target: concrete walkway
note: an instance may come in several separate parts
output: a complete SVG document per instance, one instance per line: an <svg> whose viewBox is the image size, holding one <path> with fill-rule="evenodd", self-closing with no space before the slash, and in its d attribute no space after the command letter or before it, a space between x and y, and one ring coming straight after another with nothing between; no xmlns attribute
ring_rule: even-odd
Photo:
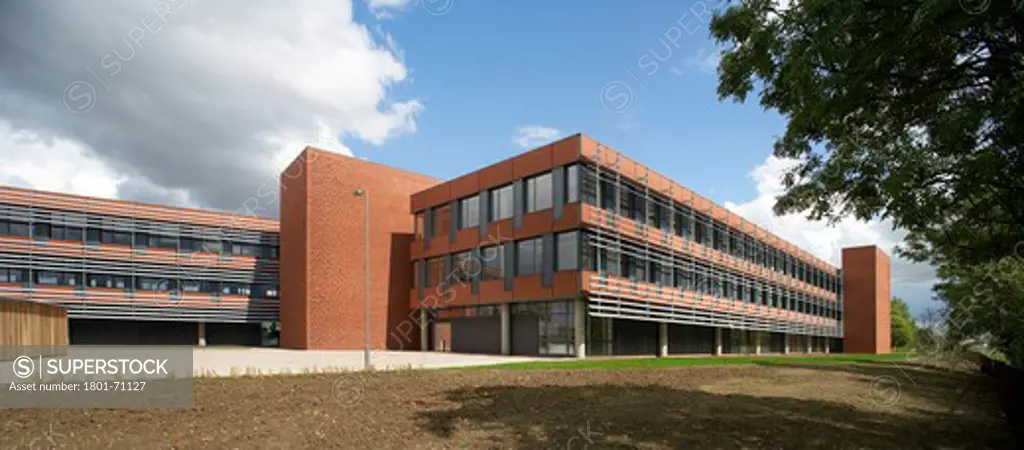
<svg viewBox="0 0 1024 450"><path fill-rule="evenodd" d="M193 372L198 376L229 376L265 374L282 374L327 373L362 370L364 362L364 353L357 350L292 350L272 348L229 348L208 347L193 349ZM401 351L371 351L371 364L375 370L391 370L474 366L537 360L542 358L528 357L460 354L435 352Z"/></svg>

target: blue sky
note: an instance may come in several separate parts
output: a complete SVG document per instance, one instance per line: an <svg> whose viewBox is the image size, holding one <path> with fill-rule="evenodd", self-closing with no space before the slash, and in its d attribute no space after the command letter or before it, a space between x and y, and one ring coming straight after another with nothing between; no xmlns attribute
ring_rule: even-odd
<svg viewBox="0 0 1024 450"><path fill-rule="evenodd" d="M415 95L426 105L417 122L418 132L376 146L349 144L356 153L381 162L420 170L446 179L521 152L511 139L518 126L536 125L555 128L567 134L582 132L629 154L717 201L754 196L755 191L744 175L770 153L773 137L784 131L784 119L755 105L717 101L715 69L701 64L716 51L707 29L708 15L688 2L649 2L644 9L616 2L584 9L569 2L476 2L456 0L448 12L436 17L414 6L388 20L378 20L365 8L356 8L356 19L380 26L400 43L412 81L394 90L394 96Z"/></svg>
<svg viewBox="0 0 1024 450"><path fill-rule="evenodd" d="M0 15L0 183L2 185L238 212L265 179L274 182L285 165L307 144L447 179L484 167L565 135L583 132L625 153L784 238L837 265L842 247L875 244L890 252L903 236L885 223L845 221L831 227L796 216L776 217L770 212L786 162L770 156L774 137L784 133L785 119L752 103L717 100L717 50L708 33L709 12L721 0L624 2L455 0L337 0L215 1L121 0L97 3L13 2ZM926 308L935 274L930 268L893 258L893 293L906 297L915 313Z"/></svg>
<svg viewBox="0 0 1024 450"><path fill-rule="evenodd" d="M563 135L582 132L626 153L717 202L727 205L800 245L821 245L816 253L825 258L831 247L878 243L890 250L899 237L883 224L840 224L850 229L829 233L823 224L813 224L801 219L769 219L770 197L753 171L765 168L775 137L785 132L785 118L758 105L756 95L743 104L717 99L717 47L707 31L713 2L644 2L644 8L622 2L591 2L587 8L573 2L436 1L423 4L414 2L381 18L378 9L356 7L355 20L366 24L382 39L392 36L411 78L391 91L393 97L418 97L425 107L417 119L417 131L390 140L378 147L358 142L344 141L358 156L448 179L524 151L514 140L520 126L556 128ZM907 298L916 314L930 306L930 271L926 268L895 261L893 294ZM838 258L838 247L830 252Z"/></svg>

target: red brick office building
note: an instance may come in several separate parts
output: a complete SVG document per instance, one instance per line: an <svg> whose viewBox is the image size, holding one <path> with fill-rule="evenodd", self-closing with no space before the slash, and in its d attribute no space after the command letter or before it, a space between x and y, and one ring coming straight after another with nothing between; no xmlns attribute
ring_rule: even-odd
<svg viewBox="0 0 1024 450"><path fill-rule="evenodd" d="M370 281L370 344L376 348L517 354L574 355L850 352L877 353L889 351L889 258L874 246L844 249L841 269L820 260L613 149L583 135L575 135L448 181L310 148L305 149L280 176L280 222L219 213L0 188L0 295L61 304L68 308L71 342L277 345L298 349L362 349L366 340L366 274ZM365 261L366 214L369 218L369 266ZM279 330L279 341L267 338L268 330Z"/></svg>

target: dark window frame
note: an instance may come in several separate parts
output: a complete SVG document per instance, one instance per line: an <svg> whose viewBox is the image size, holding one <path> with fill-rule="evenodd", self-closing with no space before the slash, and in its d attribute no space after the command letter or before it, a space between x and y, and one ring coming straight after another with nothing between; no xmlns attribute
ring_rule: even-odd
<svg viewBox="0 0 1024 450"><path fill-rule="evenodd" d="M580 233L577 229L572 231L555 234L554 251L555 249L555 271L574 270L578 270L580 266L579 262L580 258Z"/></svg>
<svg viewBox="0 0 1024 450"><path fill-rule="evenodd" d="M514 215L514 190L512 184L507 184L493 189L489 193L488 216L489 222L495 222L512 218Z"/></svg>
<svg viewBox="0 0 1024 450"><path fill-rule="evenodd" d="M554 204L554 193L553 176L551 172L545 172L525 179L523 183L524 187L523 192L524 198L525 212L529 213L547 210L552 208Z"/></svg>
<svg viewBox="0 0 1024 450"><path fill-rule="evenodd" d="M479 227L479 218L480 220L479 207L480 201L479 194L478 194L458 199L457 206L458 204L459 215L457 225L458 229L467 229Z"/></svg>

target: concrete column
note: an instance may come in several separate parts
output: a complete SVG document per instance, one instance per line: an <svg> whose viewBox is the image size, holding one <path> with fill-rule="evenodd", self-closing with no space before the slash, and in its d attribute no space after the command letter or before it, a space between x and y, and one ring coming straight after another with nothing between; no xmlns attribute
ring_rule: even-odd
<svg viewBox="0 0 1024 450"><path fill-rule="evenodd" d="M500 314L501 351L502 355L511 355L511 337L510 314L510 303L502 303L499 308Z"/></svg>
<svg viewBox="0 0 1024 450"><path fill-rule="evenodd" d="M715 355L719 357L722 353L722 339L721 328L715 326Z"/></svg>
<svg viewBox="0 0 1024 450"><path fill-rule="evenodd" d="M824 340L824 352L825 354L829 354L830 352L830 338L826 337Z"/></svg>
<svg viewBox="0 0 1024 450"><path fill-rule="evenodd" d="M420 309L420 343L421 351L429 351L429 317L426 309Z"/></svg>
<svg viewBox="0 0 1024 450"><path fill-rule="evenodd" d="M574 336L576 357L581 359L586 357L586 301L582 298L577 298L575 301L574 312Z"/></svg>
<svg viewBox="0 0 1024 450"><path fill-rule="evenodd" d="M806 353L811 355L812 351L812 343L813 339L810 335L806 335L808 336L805 336L806 348Z"/></svg>
<svg viewBox="0 0 1024 450"><path fill-rule="evenodd" d="M198 346L203 347L207 345L206 339L206 335L205 322L198 322Z"/></svg>
<svg viewBox="0 0 1024 450"><path fill-rule="evenodd" d="M754 332L755 348L755 354L759 355L762 353L761 348L761 333L760 331L756 331Z"/></svg>
<svg viewBox="0 0 1024 450"><path fill-rule="evenodd" d="M788 336L784 332L783 335L783 344L784 342L783 349L783 354L789 354L790 352Z"/></svg>
<svg viewBox="0 0 1024 450"><path fill-rule="evenodd" d="M664 322L659 323L659 357L667 357L669 352L668 347L668 324Z"/></svg>

